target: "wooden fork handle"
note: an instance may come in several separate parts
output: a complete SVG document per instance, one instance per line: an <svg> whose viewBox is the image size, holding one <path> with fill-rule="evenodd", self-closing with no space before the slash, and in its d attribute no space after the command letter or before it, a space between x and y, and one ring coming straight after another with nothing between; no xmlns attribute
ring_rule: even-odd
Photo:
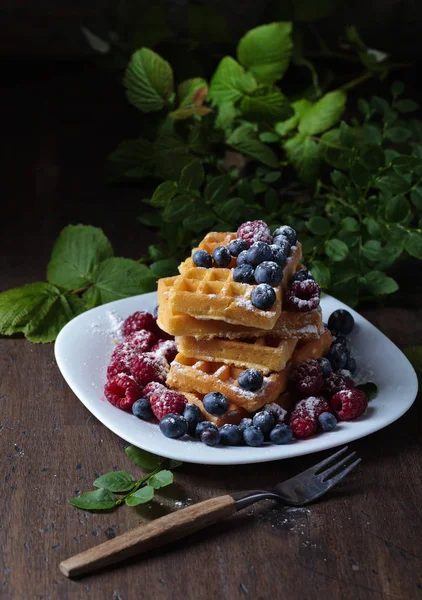
<svg viewBox="0 0 422 600"><path fill-rule="evenodd" d="M128 558L187 536L192 533L200 530L229 516L236 512L235 500L229 494L196 504L169 514L147 524L134 528L119 536L84 552L78 554L60 563L60 571L67 577L77 577L118 562Z"/></svg>

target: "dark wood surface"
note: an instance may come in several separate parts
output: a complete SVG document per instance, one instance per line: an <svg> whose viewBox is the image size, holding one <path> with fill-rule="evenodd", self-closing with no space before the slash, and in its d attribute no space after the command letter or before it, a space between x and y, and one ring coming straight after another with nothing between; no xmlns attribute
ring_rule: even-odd
<svg viewBox="0 0 422 600"><path fill-rule="evenodd" d="M378 433L352 444L363 460L360 469L326 499L308 508L292 510L264 502L188 539L114 569L76 581L67 580L58 570L60 561L164 513L221 494L255 487L266 487L311 465L324 454L255 466L219 467L184 465L176 474L176 483L160 493L154 505L132 510L124 506L112 514L92 515L74 508L66 502L80 490L88 490L95 477L114 468L136 470L124 454L125 443L109 431L86 410L63 381L54 360L53 345L33 345L19 338L0 340L0 597L16 599L166 599L253 598L265 600L340 599L422 599L422 523L421 512L422 482L420 398L402 419ZM1 211L0 290L42 279L52 243L64 224L82 222L103 227L119 254L138 258L152 236L134 220L140 206L138 189L107 187L104 178L104 158L120 138L131 134L127 108L121 90L111 78L88 64L59 66L41 65L24 78L16 74L4 96ZM401 347L422 342L422 308L391 307L365 310L364 314Z"/></svg>

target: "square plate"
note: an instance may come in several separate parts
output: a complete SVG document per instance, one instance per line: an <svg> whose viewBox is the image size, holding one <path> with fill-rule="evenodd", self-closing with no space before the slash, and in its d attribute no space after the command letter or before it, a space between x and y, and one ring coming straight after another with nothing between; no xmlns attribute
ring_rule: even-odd
<svg viewBox="0 0 422 600"><path fill-rule="evenodd" d="M286 445L264 445L258 448L246 447L210 447L195 440L174 440L164 437L156 424L145 422L113 406L104 399L103 392L108 362L116 343L121 341L118 332L118 323L137 310L153 311L158 297L154 292L120 300L95 308L80 315L67 324L61 331L55 343L55 355L60 371L70 387L83 404L108 428L129 443L161 456L193 463L230 465L265 462L298 456L328 449L368 435L394 422L410 408L417 394L418 384L415 371L403 353L382 333L359 314L331 296L322 296L321 305L325 322L334 310L344 308L350 311L354 317L356 325L350 337L352 354L357 359L358 369L355 378L358 382L374 381L378 387L378 395L370 404L364 416L352 422L340 422L333 432L317 434L307 439L293 442Z"/></svg>

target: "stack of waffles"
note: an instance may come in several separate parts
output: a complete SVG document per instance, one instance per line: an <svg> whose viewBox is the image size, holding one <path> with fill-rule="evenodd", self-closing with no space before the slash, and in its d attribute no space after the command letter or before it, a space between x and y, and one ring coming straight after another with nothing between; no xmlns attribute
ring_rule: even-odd
<svg viewBox="0 0 422 600"><path fill-rule="evenodd" d="M205 418L220 426L226 423L235 423L274 402L289 411L293 401L287 390L289 366L308 358L320 358L330 346L332 336L324 327L320 308L304 312L294 312L286 309L283 297L295 272L301 268L302 251L301 244L297 242L291 249L285 265L282 282L275 288L276 300L272 307L262 311L251 303L251 296L256 285L234 282L233 276L236 258L225 268L215 267L209 268L197 267L190 257L179 266L179 276L160 279L158 283L158 324L166 332L175 336L178 353L171 366L167 382L168 386L185 394L188 402L198 405ZM217 417L206 412L202 402L203 397L209 392L222 392L231 404L225 415ZM210 232L199 245L199 249L207 251L211 255L217 246L226 246L236 238L236 234ZM238 384L238 377L246 369L257 369L263 373L263 384L258 391L243 390Z"/></svg>

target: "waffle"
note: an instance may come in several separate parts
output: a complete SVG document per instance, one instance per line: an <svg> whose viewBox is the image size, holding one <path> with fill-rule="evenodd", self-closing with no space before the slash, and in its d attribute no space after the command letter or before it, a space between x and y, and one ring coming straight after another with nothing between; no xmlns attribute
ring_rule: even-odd
<svg viewBox="0 0 422 600"><path fill-rule="evenodd" d="M279 372L285 368L292 355L298 340L294 338L284 340L268 336L247 339L231 340L216 338L209 340L201 340L188 336L176 337L176 343L179 351L186 357L195 358L206 361L216 361L245 368L256 368L267 374L271 371Z"/></svg>
<svg viewBox="0 0 422 600"><path fill-rule="evenodd" d="M243 408L249 412L256 411L265 404L275 401L285 389L287 384L287 369L278 373L274 373L264 376L263 386L257 392L252 392L241 389L237 384L237 380L243 369L219 362L205 361L189 358L179 353L171 364L170 372L167 378L167 385L174 389L190 392L197 392L201 394L206 394L210 392L221 392L234 404Z"/></svg>
<svg viewBox="0 0 422 600"><path fill-rule="evenodd" d="M282 311L274 327L271 331L239 325L225 323L223 328L221 322L215 320L197 319L182 312L176 311L171 308L168 298L177 277L169 277L158 280L158 325L168 333L175 336L193 336L199 339L208 339L219 337L230 339L257 337L268 335L284 339L295 337L299 339L315 339L320 337L324 330L320 308L307 312L300 313Z"/></svg>
<svg viewBox="0 0 422 600"><path fill-rule="evenodd" d="M320 338L313 340L303 340L299 341L293 354L291 360L292 364L300 362L308 358L318 358L324 355L331 345L332 339L331 332L326 328Z"/></svg>

